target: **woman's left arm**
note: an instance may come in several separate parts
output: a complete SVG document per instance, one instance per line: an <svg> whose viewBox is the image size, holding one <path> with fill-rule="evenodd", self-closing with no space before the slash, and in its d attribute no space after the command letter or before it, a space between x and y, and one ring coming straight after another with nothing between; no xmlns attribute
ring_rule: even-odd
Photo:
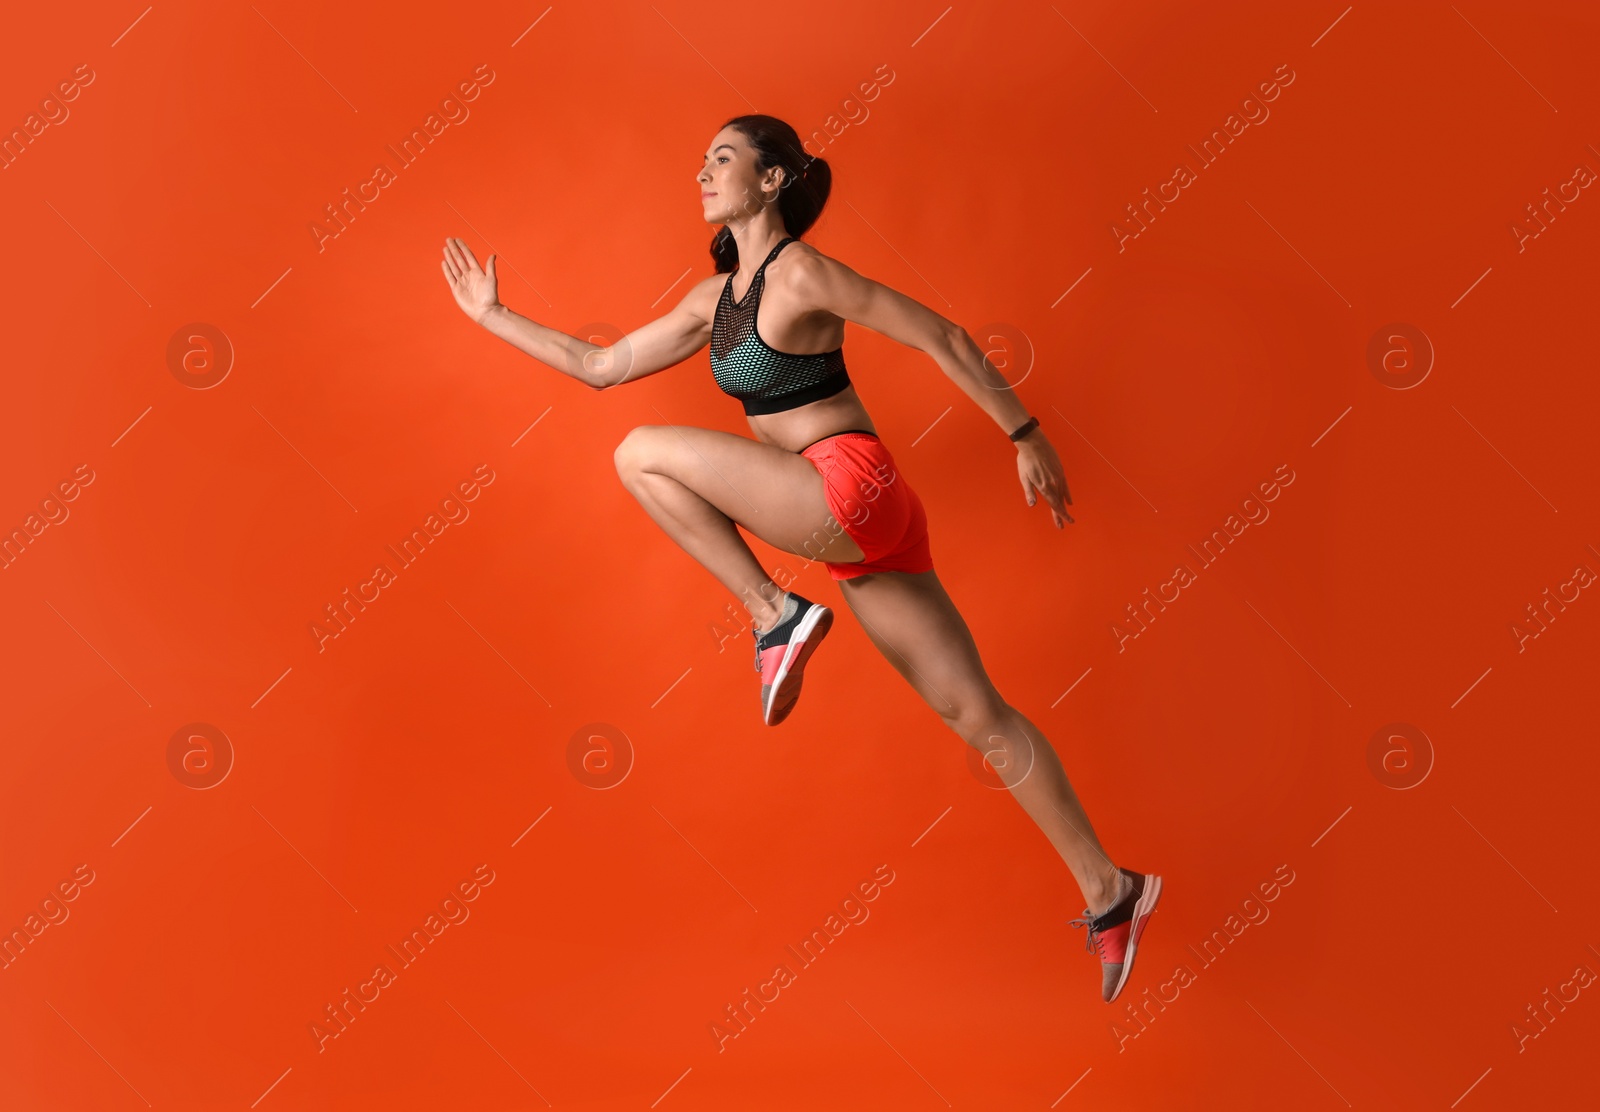
<svg viewBox="0 0 1600 1112"><path fill-rule="evenodd" d="M796 260L800 265L792 270L795 291L801 301L867 327L926 354L1008 435L1027 422L1030 415L1014 390L963 327L898 291L861 275L837 260L821 255L808 255ZM1044 496L1057 528L1074 521L1065 508L1072 502L1058 454L1038 426L1016 442L1019 475L1029 507L1036 503L1035 491Z"/></svg>

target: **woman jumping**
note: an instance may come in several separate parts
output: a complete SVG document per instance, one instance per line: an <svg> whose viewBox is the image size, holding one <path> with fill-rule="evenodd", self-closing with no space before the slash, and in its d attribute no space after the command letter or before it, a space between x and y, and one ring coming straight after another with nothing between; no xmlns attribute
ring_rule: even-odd
<svg viewBox="0 0 1600 1112"><path fill-rule="evenodd" d="M483 269L463 240L446 239L441 267L457 304L472 320L532 357L598 390L638 380L681 363L707 345L717 386L742 403L755 439L692 426L642 426L631 430L614 453L621 481L665 532L739 598L751 616L764 723L775 726L789 715L800 694L804 667L831 627L833 611L771 581L738 528L779 549L823 562L873 644L954 732L985 756L1070 869L1088 905L1073 927L1087 927L1087 945L1102 961L1103 1000L1114 1001L1129 977L1138 941L1161 894L1162 878L1114 866L1106 855L1048 740L1022 713L1004 700L987 675L970 631L933 569L925 510L878 434L845 370L842 348L844 321L854 321L929 355L1017 445L1019 475L1029 507L1042 495L1059 530L1071 501L1058 454L1010 387L963 328L905 295L859 274L799 239L817 220L832 188L829 163L805 152L792 126L765 114L732 117L713 138L697 176L704 221L719 226L710 246L717 273L697 283L671 311L607 346L597 346L520 316L498 301L494 254Z"/></svg>

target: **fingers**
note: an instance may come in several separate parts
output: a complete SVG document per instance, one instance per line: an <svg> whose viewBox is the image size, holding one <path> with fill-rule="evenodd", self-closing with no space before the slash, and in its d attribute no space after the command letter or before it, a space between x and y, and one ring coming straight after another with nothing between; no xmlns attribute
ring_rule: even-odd
<svg viewBox="0 0 1600 1112"><path fill-rule="evenodd" d="M1047 497L1051 498L1054 509L1062 515L1070 524L1074 519L1065 511L1065 506L1073 504L1069 487L1059 467L1052 468L1053 473L1047 478Z"/></svg>
<svg viewBox="0 0 1600 1112"><path fill-rule="evenodd" d="M1052 522L1059 530L1062 526L1060 502L1047 484L1039 488L1050 510ZM1028 497L1028 506L1033 507L1037 501L1036 497L1030 489Z"/></svg>
<svg viewBox="0 0 1600 1112"><path fill-rule="evenodd" d="M443 264L446 269L447 276L454 282L459 282L461 277L460 269L452 253L452 244L448 238L445 242Z"/></svg>
<svg viewBox="0 0 1600 1112"><path fill-rule="evenodd" d="M1066 509L1063 500L1050 484L1047 483L1038 487L1038 492L1043 494L1051 513L1052 521L1058 529L1064 528L1063 519L1068 523L1076 523ZM1024 484L1027 505L1031 508L1037 504L1037 496L1031 485Z"/></svg>
<svg viewBox="0 0 1600 1112"><path fill-rule="evenodd" d="M449 261L456 278L460 280L479 270L475 258L462 240L450 236L445 242L445 256Z"/></svg>
<svg viewBox="0 0 1600 1112"><path fill-rule="evenodd" d="M1076 523L1065 507L1073 503L1065 479L1058 467L1041 467L1034 461L1021 467L1021 476L1028 507L1033 507L1037 503L1036 488L1050 507L1052 520L1058 529L1064 528L1064 523Z"/></svg>
<svg viewBox="0 0 1600 1112"><path fill-rule="evenodd" d="M1067 512L1061 494L1055 491L1054 486L1047 486L1044 490L1045 496L1050 505L1053 518L1058 528L1063 528L1062 521L1063 517L1068 523L1074 521Z"/></svg>

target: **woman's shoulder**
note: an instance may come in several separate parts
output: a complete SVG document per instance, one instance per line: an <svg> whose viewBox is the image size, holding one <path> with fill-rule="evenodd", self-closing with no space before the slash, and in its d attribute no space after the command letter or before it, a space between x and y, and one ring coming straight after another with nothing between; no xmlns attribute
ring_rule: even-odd
<svg viewBox="0 0 1600 1112"><path fill-rule="evenodd" d="M805 241L796 239L784 246L768 266L764 276L768 290L778 285L787 296L814 300L822 284L827 282L831 273L843 265Z"/></svg>
<svg viewBox="0 0 1600 1112"><path fill-rule="evenodd" d="M829 257L820 251L810 242L797 238L792 238L775 257L773 266L782 260L793 261L801 259L833 261Z"/></svg>

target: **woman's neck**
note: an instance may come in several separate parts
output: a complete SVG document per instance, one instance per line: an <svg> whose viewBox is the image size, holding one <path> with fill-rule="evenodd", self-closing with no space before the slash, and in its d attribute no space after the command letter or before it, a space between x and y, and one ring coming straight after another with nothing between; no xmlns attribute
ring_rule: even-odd
<svg viewBox="0 0 1600 1112"><path fill-rule="evenodd" d="M753 274L777 244L789 236L782 228L763 227L751 227L735 235L735 239L739 258L739 272Z"/></svg>

